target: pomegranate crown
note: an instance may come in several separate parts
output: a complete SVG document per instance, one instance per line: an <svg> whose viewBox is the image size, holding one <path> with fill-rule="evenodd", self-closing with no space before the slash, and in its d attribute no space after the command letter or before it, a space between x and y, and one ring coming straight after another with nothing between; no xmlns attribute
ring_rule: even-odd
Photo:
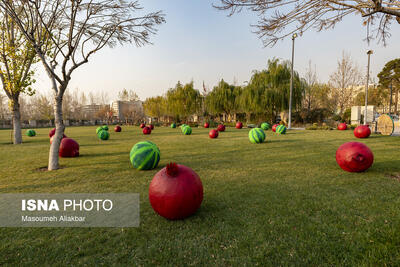
<svg viewBox="0 0 400 267"><path fill-rule="evenodd" d="M179 169L177 163L173 162L172 162L168 164L167 163L166 170L167 174L170 176L176 176L178 173Z"/></svg>

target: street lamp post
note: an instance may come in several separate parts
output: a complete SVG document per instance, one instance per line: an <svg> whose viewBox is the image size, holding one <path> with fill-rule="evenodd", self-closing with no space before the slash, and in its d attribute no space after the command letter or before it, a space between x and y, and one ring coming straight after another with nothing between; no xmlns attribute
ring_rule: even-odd
<svg viewBox="0 0 400 267"><path fill-rule="evenodd" d="M367 74L366 81L365 97L365 101L364 118L364 125L367 125L367 113L368 97L368 93L369 79L370 61L370 55L374 53L372 52L374 51L370 50L367 52L368 58Z"/></svg>
<svg viewBox="0 0 400 267"><path fill-rule="evenodd" d="M297 34L295 32L292 36L292 55L291 68L290 87L290 93L289 104L289 108L288 129L291 129L292 108L292 98L293 92L294 68L294 51L295 39L297 36Z"/></svg>

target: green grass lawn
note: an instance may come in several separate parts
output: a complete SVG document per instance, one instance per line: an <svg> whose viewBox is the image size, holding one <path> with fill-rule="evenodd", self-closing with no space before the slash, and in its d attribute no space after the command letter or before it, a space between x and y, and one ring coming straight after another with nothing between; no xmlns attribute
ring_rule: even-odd
<svg viewBox="0 0 400 267"><path fill-rule="evenodd" d="M247 129L237 130L230 127L216 139L208 139L208 130L194 128L191 136L182 136L180 129L156 128L150 136L143 136L139 127L123 127L122 133L111 132L110 141L100 141L95 134L96 127L71 127L66 129L66 135L80 142L80 158L60 159L62 169L50 172L38 170L47 165L49 144L48 129L38 129L36 138L24 137L24 145L10 145L10 131L0 130L0 193L32 192L36 193L83 193L124 192L141 193L141 222L139 228L0 228L0 265L48 265L56 263L60 265L80 264L97 265L125 264L134 265L274 265L348 265L400 265L400 181L393 177L400 174L400 137L388 137L373 135L367 140L355 140L352 131L291 131L281 136L267 130L267 143L256 145L249 142ZM200 175L204 188L204 200L200 209L194 216L182 221L169 221L157 215L152 209L148 199L148 186L154 174L171 161L189 166ZM335 162L335 151L343 142L359 141L368 145L374 153L375 159L373 166L366 173L346 173ZM136 171L129 163L129 152L134 143L147 139L157 144L161 151L161 160L158 168L151 171Z"/></svg>

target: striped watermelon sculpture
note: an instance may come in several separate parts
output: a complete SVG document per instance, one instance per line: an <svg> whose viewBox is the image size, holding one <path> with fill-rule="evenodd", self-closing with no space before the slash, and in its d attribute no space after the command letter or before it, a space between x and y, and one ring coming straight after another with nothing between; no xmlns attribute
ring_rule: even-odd
<svg viewBox="0 0 400 267"><path fill-rule="evenodd" d="M97 129L96 127L96 134L99 134L100 131L103 131L103 128L102 127L98 127Z"/></svg>
<svg viewBox="0 0 400 267"><path fill-rule="evenodd" d="M174 123L172 123L171 126L171 128L176 128L176 124Z"/></svg>
<svg viewBox="0 0 400 267"><path fill-rule="evenodd" d="M284 125L280 125L276 127L276 133L280 134L284 134L286 133L286 129L287 129Z"/></svg>
<svg viewBox="0 0 400 267"><path fill-rule="evenodd" d="M143 141L138 143L133 146L130 152L130 161L134 168L140 170L149 170L153 169L157 167L160 160L160 151L158 147L153 143L149 141Z"/></svg>
<svg viewBox="0 0 400 267"><path fill-rule="evenodd" d="M30 129L28 130L27 130L26 134L27 136L32 137L36 136L36 132L34 130Z"/></svg>
<svg viewBox="0 0 400 267"><path fill-rule="evenodd" d="M255 128L249 131L249 138L250 142L255 144L259 143L263 143L266 137L264 131L260 128Z"/></svg>
<svg viewBox="0 0 400 267"><path fill-rule="evenodd" d="M270 129L270 124L266 122L265 122L261 124L261 128L264 130L266 130Z"/></svg>
<svg viewBox="0 0 400 267"><path fill-rule="evenodd" d="M191 135L192 131L192 128L190 126L186 126L182 128L182 133L186 135Z"/></svg>
<svg viewBox="0 0 400 267"><path fill-rule="evenodd" d="M110 133L109 135L108 131L103 130L98 133L98 137L102 140L108 140L110 136Z"/></svg>

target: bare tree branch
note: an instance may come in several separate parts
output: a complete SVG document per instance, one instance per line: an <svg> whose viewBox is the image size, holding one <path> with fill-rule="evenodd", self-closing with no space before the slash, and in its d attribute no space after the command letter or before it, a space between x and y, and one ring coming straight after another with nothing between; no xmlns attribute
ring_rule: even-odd
<svg viewBox="0 0 400 267"><path fill-rule="evenodd" d="M385 44L391 33L389 33L391 21L396 20L400 24L400 1L391 0L387 1L377 0L220 0L220 4L213 6L218 9L229 12L229 16L240 12L244 9L254 12L259 16L259 20L257 24L252 26L256 29L255 32L263 41L265 46L274 45L278 41L297 32L301 34L310 29L314 29L320 31L332 28L346 16L350 14L360 14L363 19L363 25L373 26L375 21L382 20L371 32L367 28L367 36L366 40L369 41L373 38L372 33L374 33L377 39Z"/></svg>

